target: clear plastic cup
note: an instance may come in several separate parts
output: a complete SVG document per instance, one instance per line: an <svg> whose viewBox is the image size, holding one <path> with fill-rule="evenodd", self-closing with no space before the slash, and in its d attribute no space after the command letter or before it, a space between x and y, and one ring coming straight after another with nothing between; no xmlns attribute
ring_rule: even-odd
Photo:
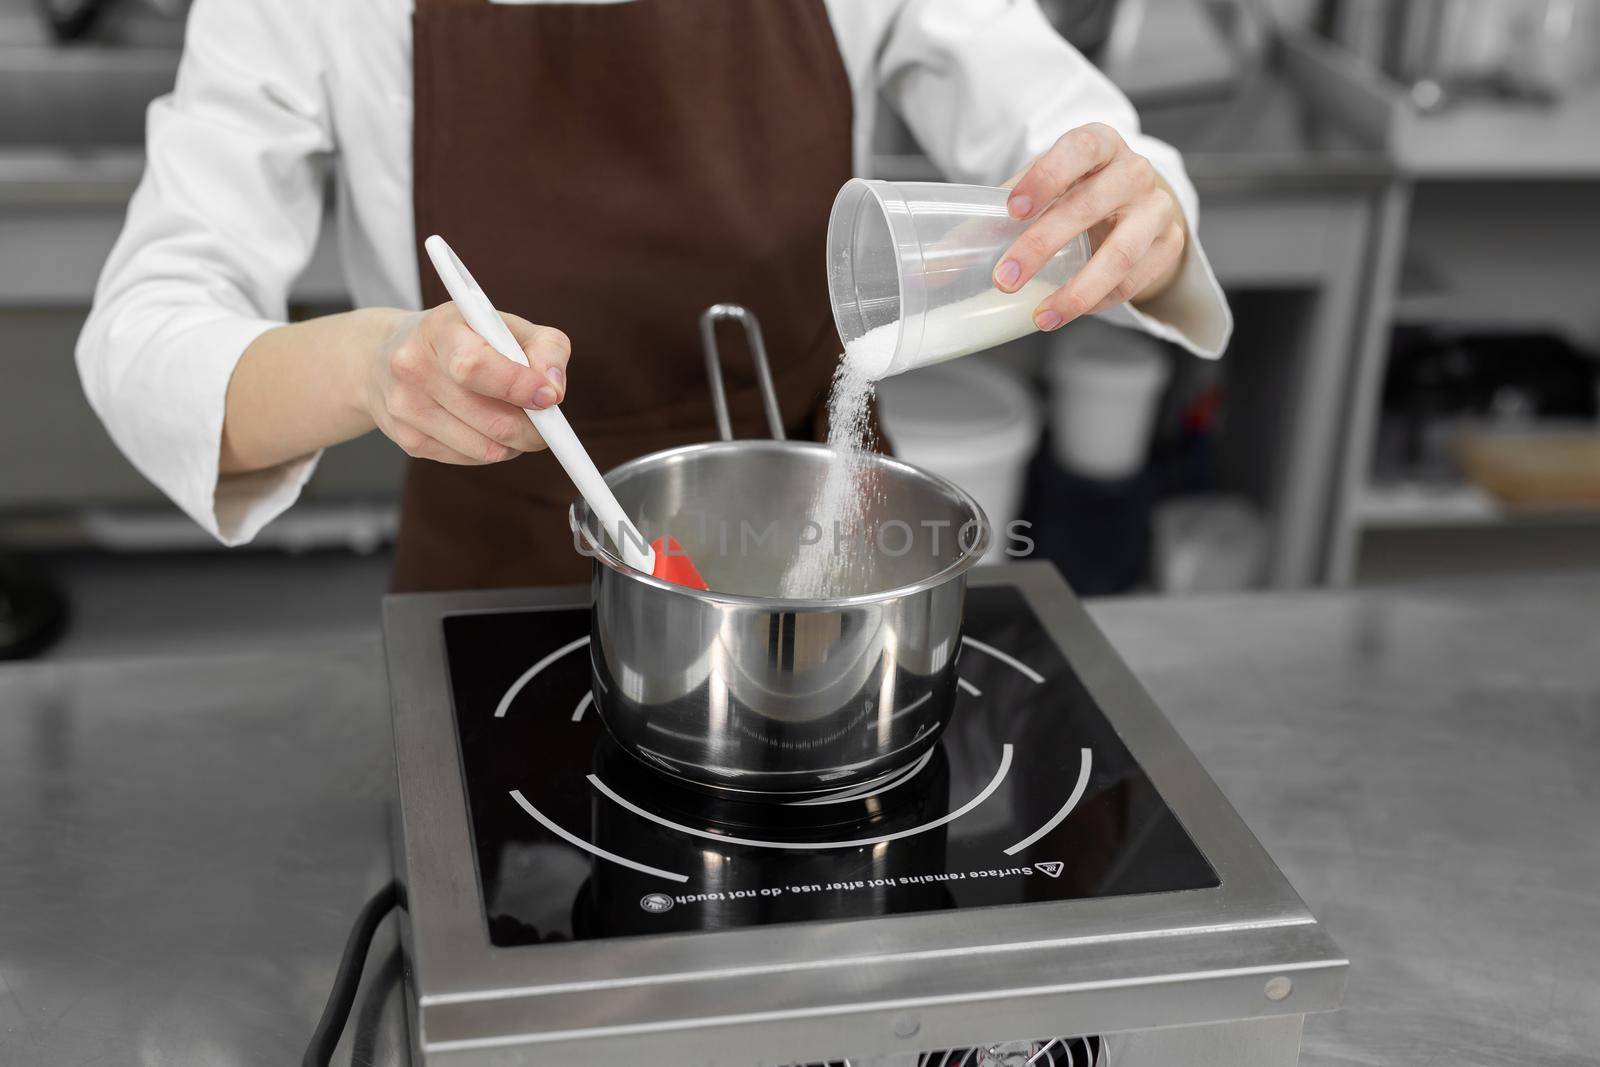
<svg viewBox="0 0 1600 1067"><path fill-rule="evenodd" d="M1091 252L1086 235L1076 236L1016 293L1006 294L995 287L992 274L1004 252L1029 224L1008 216L1008 189L966 185L851 179L838 193L830 217L827 240L830 297L837 328L850 356L875 380L992 347L1036 331L1032 313L1046 296L1069 280L1087 261Z"/></svg>

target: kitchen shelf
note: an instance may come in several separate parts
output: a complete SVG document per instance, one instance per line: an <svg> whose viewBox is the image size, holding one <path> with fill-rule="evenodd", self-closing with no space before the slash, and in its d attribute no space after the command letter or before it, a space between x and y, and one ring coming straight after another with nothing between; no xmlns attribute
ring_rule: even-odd
<svg viewBox="0 0 1600 1067"><path fill-rule="evenodd" d="M1600 140L1594 133L1600 126L1600 94L1591 91L1554 105L1464 103L1435 114L1419 114L1402 100L1391 137L1401 168L1418 177L1575 177L1600 175Z"/></svg>
<svg viewBox="0 0 1600 1067"><path fill-rule="evenodd" d="M1522 184L1499 181L1468 183L1427 183L1414 187L1406 229L1404 259L1392 312L1394 324L1558 333L1582 347L1600 348L1600 312L1594 299L1594 249L1600 246L1600 218L1593 184L1582 182Z"/></svg>
<svg viewBox="0 0 1600 1067"><path fill-rule="evenodd" d="M1460 100L1437 111L1423 112L1413 104L1408 89L1336 43L1306 31L1285 31L1282 38L1286 68L1344 120L1387 149L1400 171L1416 179L1565 178L1600 176L1600 88L1582 90L1553 105L1485 100Z"/></svg>
<svg viewBox="0 0 1600 1067"><path fill-rule="evenodd" d="M1433 327L1445 332L1552 333L1583 349L1600 350L1600 306L1594 299L1593 249L1600 246L1600 216L1593 187L1600 175L1600 86L1574 92L1557 106L1458 98L1440 111L1422 112L1404 86L1338 44L1303 31L1282 29L1278 41L1282 70L1318 107L1322 120L1342 124L1385 153L1394 166L1393 179L1380 192L1364 279L1362 325L1352 362L1338 486L1332 500L1330 534L1324 543L1323 574L1334 585L1410 575L1475 573L1487 569L1540 568L1600 560L1600 507L1510 508L1474 485L1421 483L1375 464L1390 351L1395 326Z"/></svg>
<svg viewBox="0 0 1600 1067"><path fill-rule="evenodd" d="M1383 528L1451 525L1484 525L1501 521L1502 511L1497 502L1476 487L1468 484L1444 484L1409 482L1368 485L1357 498L1355 512L1358 522L1368 528Z"/></svg>
<svg viewBox="0 0 1600 1067"><path fill-rule="evenodd" d="M1495 331L1513 330L1534 332L1553 331L1571 331L1570 308L1549 308L1501 300L1490 294L1463 290L1459 291L1420 293L1400 293L1393 308L1393 322L1399 326L1435 326L1474 330Z"/></svg>
<svg viewBox="0 0 1600 1067"><path fill-rule="evenodd" d="M1359 526L1368 529L1389 529L1492 526L1499 525L1539 525L1600 524L1600 506L1565 505L1508 507L1471 483L1385 482L1367 485L1355 499L1354 516Z"/></svg>

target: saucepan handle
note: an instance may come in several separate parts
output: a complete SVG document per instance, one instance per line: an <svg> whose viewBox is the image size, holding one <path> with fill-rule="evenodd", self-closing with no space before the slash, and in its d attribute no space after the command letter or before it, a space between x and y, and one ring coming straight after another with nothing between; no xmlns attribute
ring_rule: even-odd
<svg viewBox="0 0 1600 1067"><path fill-rule="evenodd" d="M725 441L733 440L732 426L722 374L721 362L715 334L717 323L726 320L737 320L745 331L772 440L785 440L782 420L763 337L758 320L752 312L740 305L723 303L711 306L704 311L700 320L701 335L706 361L712 401L720 437Z"/></svg>

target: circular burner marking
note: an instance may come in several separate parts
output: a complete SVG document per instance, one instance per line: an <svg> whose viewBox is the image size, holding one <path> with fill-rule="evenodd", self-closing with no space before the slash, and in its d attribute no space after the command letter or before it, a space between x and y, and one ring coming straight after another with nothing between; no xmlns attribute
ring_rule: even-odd
<svg viewBox="0 0 1600 1067"><path fill-rule="evenodd" d="M569 843L598 857L634 870L682 883L689 882L688 876L653 867L607 851L566 830L542 813L517 790L513 789L509 794L520 807L548 830Z"/></svg>
<svg viewBox="0 0 1600 1067"><path fill-rule="evenodd" d="M1080 749L1081 757L1080 772L1074 789L1065 803L1054 815L1032 834L1004 850L1005 854L1012 855L1029 847L1055 829L1067 816L1081 799L1086 790L1090 775L1092 763L1092 751L1085 747Z"/></svg>
<svg viewBox="0 0 1600 1067"><path fill-rule="evenodd" d="M494 713L494 717L499 718L504 717L514 699L527 684L544 669L561 657L589 643L590 639L589 635L585 635L562 646L538 661L514 681L500 700Z"/></svg>
<svg viewBox="0 0 1600 1067"><path fill-rule="evenodd" d="M963 636L963 642L980 651L1000 660L1032 680L1036 684L1044 684L1045 678L1035 670L1009 654L1002 651L991 645L969 636Z"/></svg>
<svg viewBox="0 0 1600 1067"><path fill-rule="evenodd" d="M878 836L846 841L820 842L781 842L730 836L680 824L634 804L618 794L592 773L587 776L592 787L622 807L643 818L673 830L721 843L784 850L820 851L868 846L912 836L952 822L981 805L1000 785L1008 772L1012 759L1013 745L1003 744L1000 764L994 777L982 791L960 808L940 818L912 828Z"/></svg>

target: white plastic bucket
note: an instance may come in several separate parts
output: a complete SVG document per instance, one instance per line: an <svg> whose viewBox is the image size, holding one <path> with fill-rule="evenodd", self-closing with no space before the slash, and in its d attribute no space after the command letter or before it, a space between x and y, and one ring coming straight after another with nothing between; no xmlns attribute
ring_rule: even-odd
<svg viewBox="0 0 1600 1067"><path fill-rule="evenodd" d="M987 515L994 531L993 543L982 562L1002 562L1011 523L1019 517L1028 463L1037 447L1042 422L1034 396L1020 377L987 361L963 360L913 370L878 383L880 418L886 436L897 457L949 479L972 495Z"/></svg>
<svg viewBox="0 0 1600 1067"><path fill-rule="evenodd" d="M1171 375L1171 362L1161 343L1143 334L1090 320L1081 320L1053 338L1047 360L1051 389L1052 452L1057 463L1069 472L1106 481L1127 478L1138 472L1145 462L1162 393Z"/></svg>

